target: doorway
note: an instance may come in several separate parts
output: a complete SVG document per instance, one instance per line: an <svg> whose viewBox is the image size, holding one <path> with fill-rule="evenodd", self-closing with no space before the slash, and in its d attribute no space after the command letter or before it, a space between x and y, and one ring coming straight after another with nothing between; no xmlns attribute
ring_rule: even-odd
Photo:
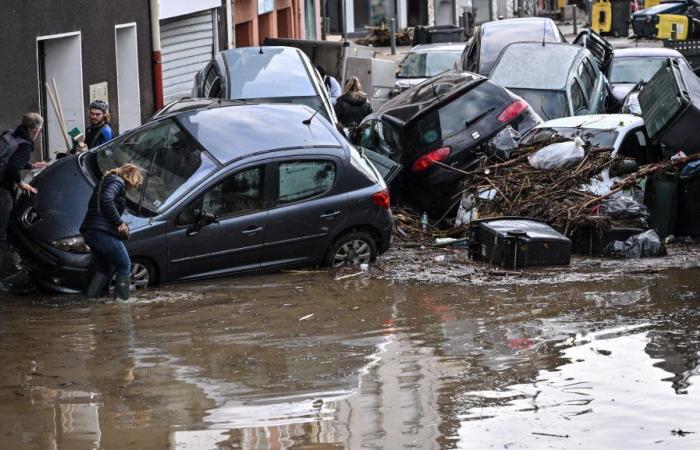
<svg viewBox="0 0 700 450"><path fill-rule="evenodd" d="M141 125L139 78L137 28L135 23L119 25L115 27L116 60L117 74L117 97L119 134L123 133Z"/></svg>
<svg viewBox="0 0 700 450"><path fill-rule="evenodd" d="M85 113L83 89L81 32L74 32L58 35L46 36L37 38L37 52L39 88L41 112L45 119L43 138L44 158L53 158L56 153L66 152L67 146L63 135L64 131L69 131L75 128L85 131ZM59 118L53 105L46 87L47 83L53 85L54 79L58 94L56 99L60 103L65 123L65 130L61 129Z"/></svg>

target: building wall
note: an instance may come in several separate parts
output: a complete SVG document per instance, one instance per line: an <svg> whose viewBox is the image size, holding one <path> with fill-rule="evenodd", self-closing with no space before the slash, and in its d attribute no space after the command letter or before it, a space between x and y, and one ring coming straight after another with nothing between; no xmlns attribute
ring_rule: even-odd
<svg viewBox="0 0 700 450"><path fill-rule="evenodd" d="M141 95L141 118L144 122L154 111L151 59L150 15L148 2L143 0L120 0L116 2L105 0L1 0L0 5L0 16L2 20L2 42L0 46L0 81L0 97L2 104L0 111L0 130L16 126L25 111L40 111L40 97L37 52L37 37L81 31L83 94L86 111L89 103L89 85L105 81L108 83L110 107L114 129L119 130L116 70L115 25L133 22L137 24L137 37L140 91ZM75 67L75 76L80 76L81 67Z"/></svg>
<svg viewBox="0 0 700 450"><path fill-rule="evenodd" d="M274 0L274 10L258 16L258 0L236 0L234 7L235 46L242 47L260 45L268 37L273 37L302 39L306 38L304 0ZM316 32L314 38L319 40L321 32L320 0L314 0L316 7L315 15L313 19L316 24Z"/></svg>

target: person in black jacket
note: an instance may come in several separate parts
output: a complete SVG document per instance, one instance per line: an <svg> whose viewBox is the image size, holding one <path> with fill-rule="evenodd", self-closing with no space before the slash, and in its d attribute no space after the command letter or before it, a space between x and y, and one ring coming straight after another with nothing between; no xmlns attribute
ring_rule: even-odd
<svg viewBox="0 0 700 450"><path fill-rule="evenodd" d="M86 244L90 247L93 259L97 269L88 286L85 293L87 298L96 298L102 291L111 277L112 272L116 270L115 297L125 300L129 299L131 262L123 241L128 239L129 230L127 225L121 218L126 206L126 190L138 187L143 181L143 177L138 166L129 163L106 172L101 182L97 184L90 199L87 212L80 229Z"/></svg>
<svg viewBox="0 0 700 450"><path fill-rule="evenodd" d="M39 114L31 112L24 115L20 124L12 133L12 137L19 142L14 152L10 155L4 170L0 171L0 271L2 270L8 250L7 234L9 221L18 189L28 195L37 193L36 189L30 185L22 182L22 170L36 169L45 167L48 163L40 162L29 164L30 157L34 149L34 142L40 134L43 126L43 118ZM5 293L9 290L0 276L0 293Z"/></svg>
<svg viewBox="0 0 700 450"><path fill-rule="evenodd" d="M339 98L334 108L338 119L341 124L348 128L356 127L362 120L362 119L373 111L366 95L362 90L361 83L357 77L352 77L346 82L343 94Z"/></svg>

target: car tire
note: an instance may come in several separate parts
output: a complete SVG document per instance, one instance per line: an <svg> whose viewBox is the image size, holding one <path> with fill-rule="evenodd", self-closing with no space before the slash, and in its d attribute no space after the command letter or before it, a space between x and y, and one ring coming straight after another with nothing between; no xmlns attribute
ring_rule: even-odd
<svg viewBox="0 0 700 450"><path fill-rule="evenodd" d="M130 290L141 290L154 285L157 283L157 273L154 265L150 260L139 258L134 258L131 262L131 269L130 273L131 283ZM114 288L115 279L114 276L110 282L110 291Z"/></svg>
<svg viewBox="0 0 700 450"><path fill-rule="evenodd" d="M330 247L326 255L325 261L325 265L335 268L357 265L373 262L377 256L377 246L375 241L369 233L364 231L352 231L342 235L336 239Z"/></svg>

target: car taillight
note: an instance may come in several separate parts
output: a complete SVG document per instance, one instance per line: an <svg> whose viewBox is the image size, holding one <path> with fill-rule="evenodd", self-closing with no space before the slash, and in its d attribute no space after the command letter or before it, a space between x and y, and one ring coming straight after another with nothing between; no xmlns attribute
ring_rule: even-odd
<svg viewBox="0 0 700 450"><path fill-rule="evenodd" d="M439 162L445 159L450 155L451 151L450 147L441 147L426 154L418 158L413 164L412 169L415 172L419 172L427 169L435 164L435 162Z"/></svg>
<svg viewBox="0 0 700 450"><path fill-rule="evenodd" d="M390 196L388 190L384 190L375 193L371 196L372 202L377 206L383 209L389 210L390 204Z"/></svg>
<svg viewBox="0 0 700 450"><path fill-rule="evenodd" d="M507 107L501 112L497 118L501 122L507 123L516 117L522 112L530 106L523 100L516 100Z"/></svg>

